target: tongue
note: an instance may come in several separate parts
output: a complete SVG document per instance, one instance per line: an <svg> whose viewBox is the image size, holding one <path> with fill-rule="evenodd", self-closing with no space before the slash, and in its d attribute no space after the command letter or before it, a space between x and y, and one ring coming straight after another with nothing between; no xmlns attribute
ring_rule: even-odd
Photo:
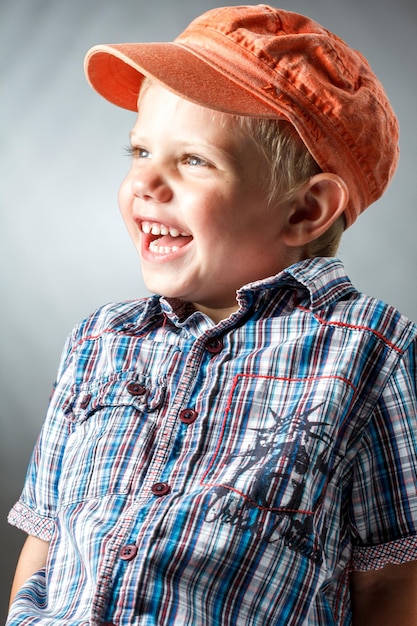
<svg viewBox="0 0 417 626"><path fill-rule="evenodd" d="M181 236L173 237L170 235L163 235L155 240L158 246L165 247L174 247L172 246L183 247L192 240L192 236Z"/></svg>

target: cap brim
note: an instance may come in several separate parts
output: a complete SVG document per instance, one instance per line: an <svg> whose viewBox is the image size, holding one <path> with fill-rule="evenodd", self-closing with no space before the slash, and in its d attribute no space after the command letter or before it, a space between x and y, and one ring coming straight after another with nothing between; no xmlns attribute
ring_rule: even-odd
<svg viewBox="0 0 417 626"><path fill-rule="evenodd" d="M284 112L272 107L250 92L247 85L238 83L235 76L226 76L223 71L218 71L199 55L182 45L174 43L142 43L138 44L116 44L95 46L87 54L85 60L85 70L88 81L97 92L113 104L132 111L137 111L137 101L141 83L144 76L153 78L178 95L199 105L223 112L254 117L287 117Z"/></svg>

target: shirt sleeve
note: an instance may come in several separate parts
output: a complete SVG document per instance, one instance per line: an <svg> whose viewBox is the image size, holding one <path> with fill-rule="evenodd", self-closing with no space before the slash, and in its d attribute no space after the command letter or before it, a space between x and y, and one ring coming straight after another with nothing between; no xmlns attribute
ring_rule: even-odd
<svg viewBox="0 0 417 626"><path fill-rule="evenodd" d="M351 520L354 543L352 567L362 571L378 569L389 563L397 564L417 559L417 438L416 343L414 342L402 356L381 395L366 432L356 461L352 494Z"/></svg>
<svg viewBox="0 0 417 626"><path fill-rule="evenodd" d="M72 342L70 336L65 345L62 353L56 381L49 405L47 415L30 460L22 493L19 499L10 512L8 518L9 523L19 528L28 534L36 536L47 541L51 539L54 530L57 505L58 486L60 467L68 435L68 423L64 413L65 402L70 395L73 381L72 369Z"/></svg>

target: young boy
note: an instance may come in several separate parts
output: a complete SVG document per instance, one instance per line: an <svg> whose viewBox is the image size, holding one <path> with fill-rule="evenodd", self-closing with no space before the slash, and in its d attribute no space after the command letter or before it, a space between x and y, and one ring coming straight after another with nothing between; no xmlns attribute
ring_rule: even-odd
<svg viewBox="0 0 417 626"><path fill-rule="evenodd" d="M131 136L132 167L120 189L121 213L139 254L146 285L155 295L147 299L104 306L75 328L66 345L48 415L31 462L23 493L9 520L29 534L17 568L8 625L185 625L189 626L298 625L417 625L417 526L416 327L389 306L356 292L334 254L343 229L384 192L397 163L397 122L383 90L364 58L315 22L294 13L261 5L213 9L194 21L174 43L128 44L94 47L86 57L86 72L92 87L115 104L139 112Z"/></svg>

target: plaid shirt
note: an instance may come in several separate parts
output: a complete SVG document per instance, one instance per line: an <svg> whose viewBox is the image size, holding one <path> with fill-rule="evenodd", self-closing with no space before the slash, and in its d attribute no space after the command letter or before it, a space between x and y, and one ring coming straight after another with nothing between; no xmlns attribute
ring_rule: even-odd
<svg viewBox="0 0 417 626"><path fill-rule="evenodd" d="M65 348L49 412L31 461L24 490L8 519L23 530L51 542L47 567L30 578L19 593L10 612L8 625L185 625L189 626L346 625L351 623L348 578L350 569L368 570L417 558L417 477L416 326L387 305L358 293L346 278L340 261L316 258L295 265L275 277L246 286L238 292L239 311L217 325L185 305L158 297L103 307L75 329Z"/></svg>

